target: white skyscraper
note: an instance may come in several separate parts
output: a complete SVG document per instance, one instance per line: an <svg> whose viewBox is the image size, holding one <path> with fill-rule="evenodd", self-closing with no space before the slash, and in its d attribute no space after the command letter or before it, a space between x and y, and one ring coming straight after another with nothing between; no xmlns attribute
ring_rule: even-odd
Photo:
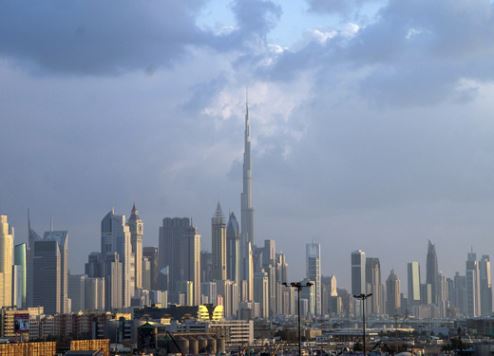
<svg viewBox="0 0 494 356"><path fill-rule="evenodd" d="M306 278L309 280L314 282L314 298L315 304L313 309L311 305L309 309L314 310L316 315L321 315L322 310L321 309L321 266L320 245L314 242L306 244Z"/></svg>
<svg viewBox="0 0 494 356"><path fill-rule="evenodd" d="M476 317L480 315L480 296L479 265L475 254L472 250L468 255L466 263L466 272L465 276L466 280L466 307L467 315L471 317Z"/></svg>
<svg viewBox="0 0 494 356"><path fill-rule="evenodd" d="M134 263L134 272L135 288L143 288L142 283L142 279L143 269L142 265L143 257L143 233L144 225L142 219L140 218L137 209L134 203L128 221L130 231L131 239L132 252Z"/></svg>
<svg viewBox="0 0 494 356"><path fill-rule="evenodd" d="M13 272L12 274L13 257L14 229L9 224L7 215L0 215L0 281L0 307L7 306L12 306L12 280Z"/></svg>
<svg viewBox="0 0 494 356"><path fill-rule="evenodd" d="M131 299L134 294L135 284L135 275L133 267L134 261L132 250L130 229L126 222L125 215L116 215L113 209L103 218L101 225L101 251L103 255L118 253L118 262L121 263L122 268L120 272L112 275L121 275L121 280L120 285L122 292L121 299L122 307L127 307L131 305ZM117 283L112 283L113 286L118 285Z"/></svg>

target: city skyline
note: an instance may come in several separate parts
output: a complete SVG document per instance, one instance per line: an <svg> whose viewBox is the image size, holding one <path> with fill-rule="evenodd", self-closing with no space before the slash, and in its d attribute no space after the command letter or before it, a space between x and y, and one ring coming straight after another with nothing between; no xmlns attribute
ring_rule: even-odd
<svg viewBox="0 0 494 356"><path fill-rule="evenodd" d="M8 153L3 156L4 175L0 178L0 211L8 215L19 242L27 241L26 210L31 207L33 227L38 231L48 230L51 216L56 229L68 230L71 237L70 269L79 274L89 252L97 250L100 234L98 221L112 208L127 212L135 201L146 224L145 245L157 245L159 225L164 217L192 217L203 238L202 246L210 246L210 218L216 202L220 201L226 215L233 210L240 223L241 211L238 201L242 179L245 90L248 86L251 124L256 243L272 238L289 262L293 279L304 278L305 258L298 252L313 239L321 244L321 274L335 274L343 287L350 283L346 252L361 249L380 260L382 280L392 268L401 279L407 274L405 260L419 260L425 277L423 243L431 239L439 251L439 268L446 276L463 270L464 254L472 245L479 254L492 254L494 192L491 188L494 172L491 69L490 65L492 4L485 0L450 2L441 0L432 8L430 2L350 1L331 8L316 0L296 0L292 2L255 0L247 7L243 1L186 3L171 7L153 0L137 10L124 0L117 8L92 2L85 5L99 16L86 17L81 4L70 4L69 17L62 17L51 0L36 8L11 6L0 13L0 21L7 29L0 37L0 77L6 89L0 93L0 151ZM129 25L128 16L135 13L141 20ZM39 24L26 23L26 17L39 19Z"/></svg>

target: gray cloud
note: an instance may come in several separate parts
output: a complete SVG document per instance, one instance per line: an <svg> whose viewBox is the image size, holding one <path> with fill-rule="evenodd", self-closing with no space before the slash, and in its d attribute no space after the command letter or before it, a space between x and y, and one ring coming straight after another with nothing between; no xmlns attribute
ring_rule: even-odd
<svg viewBox="0 0 494 356"><path fill-rule="evenodd" d="M223 51L241 48L245 42L255 39L265 40L265 35L274 25L281 13L281 9L269 1L234 1L232 6L239 27L231 33L224 35L216 35L210 31L201 29L196 25L196 19L205 1L162 1L152 0L138 3L129 0L117 1L71 1L49 0L34 6L29 1L3 2L0 14L0 57L11 58L15 61L30 65L32 70L45 69L62 73L87 74L119 74L138 69L143 69L150 73L163 66L168 67L184 57L190 47L208 47Z"/></svg>

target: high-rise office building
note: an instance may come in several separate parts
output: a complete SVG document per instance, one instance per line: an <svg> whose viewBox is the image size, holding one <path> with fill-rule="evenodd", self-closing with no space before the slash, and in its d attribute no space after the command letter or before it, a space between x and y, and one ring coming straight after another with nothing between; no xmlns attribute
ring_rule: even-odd
<svg viewBox="0 0 494 356"><path fill-rule="evenodd" d="M61 286L61 257L59 245L56 240L47 240L43 239L34 241L31 252L32 256L32 265L33 269L32 274L33 279L32 302L32 306L43 306L46 314L62 313Z"/></svg>
<svg viewBox="0 0 494 356"><path fill-rule="evenodd" d="M386 313L390 316L398 315L400 312L401 299L400 292L400 282L393 269L390 273L386 281L386 296L387 294L386 303Z"/></svg>
<svg viewBox="0 0 494 356"><path fill-rule="evenodd" d="M261 313L261 317L265 319L269 318L270 314L270 305L269 301L270 297L269 290L269 280L268 275L265 271L261 271L255 274L254 283L254 301L260 305Z"/></svg>
<svg viewBox="0 0 494 356"><path fill-rule="evenodd" d="M113 310L127 307L124 301L123 286L124 265L120 259L120 255L116 252L109 252L101 256L103 259L104 280L105 284L105 306L107 310Z"/></svg>
<svg viewBox="0 0 494 356"><path fill-rule="evenodd" d="M468 255L466 263L466 271L465 275L466 287L466 311L468 316L472 317L476 317L480 315L480 290L479 269L479 265L475 254L472 250Z"/></svg>
<svg viewBox="0 0 494 356"><path fill-rule="evenodd" d="M492 312L492 297L493 299L492 290L492 285L491 268L490 259L489 255L483 255L479 263L479 275L480 289L480 293L481 315L490 315Z"/></svg>
<svg viewBox="0 0 494 356"><path fill-rule="evenodd" d="M154 290L160 290L159 281L159 257L158 248L154 247L143 247L143 256L148 259L150 267L150 285L149 289Z"/></svg>
<svg viewBox="0 0 494 356"><path fill-rule="evenodd" d="M201 281L204 282L208 282L213 281L212 262L212 253L208 251L201 251Z"/></svg>
<svg viewBox="0 0 494 356"><path fill-rule="evenodd" d="M84 304L85 310L92 311L105 311L105 278L96 278L86 277L85 282L84 291L85 289Z"/></svg>
<svg viewBox="0 0 494 356"><path fill-rule="evenodd" d="M27 243L16 244L14 250L14 263L18 271L16 274L16 279L14 291L15 291L15 298L13 303L19 308L23 308L27 306Z"/></svg>
<svg viewBox="0 0 494 356"><path fill-rule="evenodd" d="M421 280L420 279L420 266L418 261L412 261L407 264L408 300L409 305L415 305L420 304L421 300L420 289Z"/></svg>
<svg viewBox="0 0 494 356"><path fill-rule="evenodd" d="M49 231L44 234L43 240L48 241L54 241L58 244L58 248L60 255L60 268L59 272L60 284L60 305L62 313L66 313L70 312L70 306L68 294L68 264L69 258L68 235L68 231Z"/></svg>
<svg viewBox="0 0 494 356"><path fill-rule="evenodd" d="M366 293L372 293L372 297L367 299L367 305L369 314L374 315L380 315L383 311L381 310L382 300L382 286L381 275L380 262L378 258L371 257L367 257L366 260Z"/></svg>
<svg viewBox="0 0 494 356"><path fill-rule="evenodd" d="M202 297L202 303L200 304L216 304L217 294L217 286L216 282L203 282L201 286Z"/></svg>
<svg viewBox="0 0 494 356"><path fill-rule="evenodd" d="M7 215L0 215L0 272L3 283L0 284L0 307L9 306L13 306L12 293L12 278L13 274L12 269L13 261L14 228L9 224Z"/></svg>
<svg viewBox="0 0 494 356"><path fill-rule="evenodd" d="M69 296L71 300L71 306L72 312L77 313L85 310L85 281L87 277L86 275L76 274L77 275L69 274L68 279L68 287Z"/></svg>
<svg viewBox="0 0 494 356"><path fill-rule="evenodd" d="M322 276L321 279L321 309L322 315L328 315L330 314L331 286L331 277L329 276Z"/></svg>
<svg viewBox="0 0 494 356"><path fill-rule="evenodd" d="M241 301L246 302L252 302L254 297L254 269L253 252L251 243L247 241L247 247L242 250L242 268L241 295Z"/></svg>
<svg viewBox="0 0 494 356"><path fill-rule="evenodd" d="M129 307L131 304L131 299L134 294L135 286L135 274L134 269L135 263L132 251L132 247L130 229L126 221L125 215L117 215L113 209L102 218L101 227L101 251L103 255L118 253L118 261L112 261L115 263L120 263L122 267L120 273L110 274L110 276L120 275L121 280L119 284L122 289L122 295L120 299L113 299L114 302L121 299L122 307ZM117 283L106 281L112 285L116 285Z"/></svg>
<svg viewBox="0 0 494 356"><path fill-rule="evenodd" d="M429 239L428 246L426 262L426 284L430 284L431 288L432 302L434 304L438 304L439 284L439 272L437 255L435 246Z"/></svg>
<svg viewBox="0 0 494 356"><path fill-rule="evenodd" d="M466 280L465 276L460 275L457 271L454 277L454 286L455 292L454 299L454 303L457 309L461 314L466 315L466 309L467 311L466 302Z"/></svg>
<svg viewBox="0 0 494 356"><path fill-rule="evenodd" d="M175 296L171 299L175 299L178 288L178 281L191 281L194 290L193 295L194 304L199 305L201 298L201 237L198 231L192 224L190 218L164 218L160 228L159 249L159 267L160 271L167 271L169 289Z"/></svg>
<svg viewBox="0 0 494 356"><path fill-rule="evenodd" d="M314 311L315 315L321 315L321 265L320 244L314 242L306 244L306 278L309 280L314 282L314 286L312 287L314 290L314 301L315 303L314 308L310 307L309 308Z"/></svg>
<svg viewBox="0 0 494 356"><path fill-rule="evenodd" d="M277 300L277 278L276 271L277 273L276 264L277 264L276 257L276 245L275 240L264 240L264 247L262 253L262 269L266 272L268 277L269 293L268 292L269 300L269 310L270 316L276 315L277 310L276 306Z"/></svg>
<svg viewBox="0 0 494 356"><path fill-rule="evenodd" d="M142 263L142 289L151 290L151 264L149 258L145 256L143 256Z"/></svg>
<svg viewBox="0 0 494 356"><path fill-rule="evenodd" d="M276 259L276 241L274 240L265 240L264 243L264 247L262 256L263 262L263 267L265 268L270 265L275 265Z"/></svg>
<svg viewBox="0 0 494 356"><path fill-rule="evenodd" d="M227 262L227 279L236 281L239 285L241 278L241 269L240 236L240 229L239 224L234 213L231 212L228 220L226 236L227 242L227 250L226 254Z"/></svg>
<svg viewBox="0 0 494 356"><path fill-rule="evenodd" d="M288 281L288 264L286 260L286 257L284 253L277 253L277 260L276 264L277 268L277 282L281 284Z"/></svg>
<svg viewBox="0 0 494 356"><path fill-rule="evenodd" d="M212 231L212 246L213 280L227 280L227 264L226 227L223 214L220 204L218 202L215 213L211 221Z"/></svg>
<svg viewBox="0 0 494 356"><path fill-rule="evenodd" d="M135 204L134 204L132 208L131 213L128 220L128 224L130 232L131 240L132 253L134 262L134 272L135 288L142 288L142 270L143 248L143 241L144 225L142 220L139 216Z"/></svg>
<svg viewBox="0 0 494 356"><path fill-rule="evenodd" d="M359 295L366 292L366 259L365 252L361 250L358 250L351 253L351 265L352 293L354 295Z"/></svg>

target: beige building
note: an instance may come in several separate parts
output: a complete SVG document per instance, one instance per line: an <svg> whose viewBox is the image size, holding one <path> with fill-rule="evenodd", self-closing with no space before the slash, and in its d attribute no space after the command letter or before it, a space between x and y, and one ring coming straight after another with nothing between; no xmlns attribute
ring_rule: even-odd
<svg viewBox="0 0 494 356"><path fill-rule="evenodd" d="M0 307L8 306L12 306L12 275L13 255L14 231L13 227L8 224L8 215L0 215L0 275L1 273L0 282Z"/></svg>
<svg viewBox="0 0 494 356"><path fill-rule="evenodd" d="M212 219L212 274L213 280L221 281L227 279L226 261L226 226L220 204L218 203L215 214Z"/></svg>

